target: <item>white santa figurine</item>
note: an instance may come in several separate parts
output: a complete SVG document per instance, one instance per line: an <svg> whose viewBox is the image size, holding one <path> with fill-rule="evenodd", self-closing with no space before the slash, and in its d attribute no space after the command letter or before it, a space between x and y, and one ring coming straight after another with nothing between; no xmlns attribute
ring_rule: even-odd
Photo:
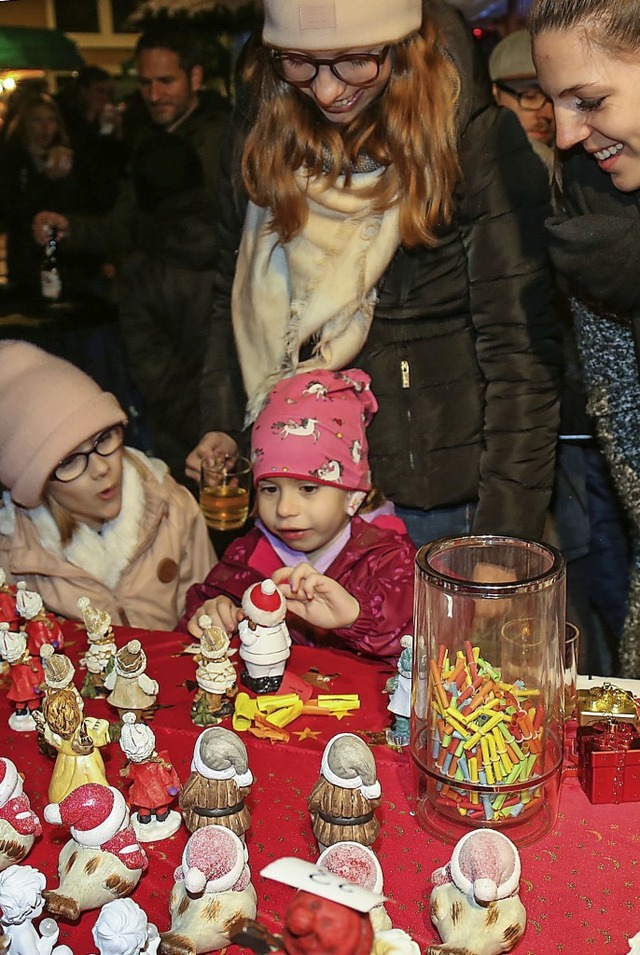
<svg viewBox="0 0 640 955"><path fill-rule="evenodd" d="M97 783L87 783L80 786L58 803L49 803L44 810L44 817L47 822L68 827L72 837L61 850L58 863L59 889L46 892L47 910L53 914L75 921L83 911L100 907L113 899L130 894L137 885L148 864L146 854L138 842L130 821L129 810L122 794L114 788Z"/></svg>
<svg viewBox="0 0 640 955"><path fill-rule="evenodd" d="M524 933L526 922L526 912L518 894L521 866L517 848L505 835L495 830L479 829L468 833L456 844L449 864L434 871L431 878L434 885L430 900L431 917L443 941L443 946L431 946L429 952L448 952L459 949L473 955L498 955L512 950Z"/></svg>
<svg viewBox="0 0 640 955"><path fill-rule="evenodd" d="M41 836L42 830L39 818L31 809L29 798L23 791L23 781L12 760L2 757L0 761L0 872L15 863L19 863L27 856L33 845L36 837Z"/></svg>
<svg viewBox="0 0 640 955"><path fill-rule="evenodd" d="M229 928L241 919L255 919L257 907L257 898L247 863L247 846L230 830L217 825L197 830L191 835L184 849L181 866L175 872L176 881L170 897L171 926L169 931L161 934L162 951L174 955L197 955L220 949L230 944Z"/></svg>
<svg viewBox="0 0 640 955"><path fill-rule="evenodd" d="M245 686L256 693L275 693L279 689L290 652L291 640L285 621L286 611L286 600L272 580L266 579L260 583L253 584L244 592L241 605L245 618L239 623L238 632L241 643L240 654L245 663L246 669L240 677Z"/></svg>

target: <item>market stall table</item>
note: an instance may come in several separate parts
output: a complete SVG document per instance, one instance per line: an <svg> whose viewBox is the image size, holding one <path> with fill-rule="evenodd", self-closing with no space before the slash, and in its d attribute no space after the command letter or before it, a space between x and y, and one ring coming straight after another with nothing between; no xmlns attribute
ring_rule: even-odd
<svg viewBox="0 0 640 955"><path fill-rule="evenodd" d="M255 781L247 801L251 811L251 826L247 838L249 862L259 901L258 918L276 933L293 890L260 876L260 871L269 861L292 854L314 862L318 854L307 810L307 798L319 773L322 750L332 736L343 731L360 734L372 745L383 795L380 837L374 846L384 871L387 908L395 926L408 930L422 948L440 941L429 919L430 872L449 861L452 846L425 833L416 822L412 807L409 751L396 752L384 744L384 729L390 722L384 686L393 668L340 650L294 647L288 666L291 673L316 681L315 693L358 693L362 707L341 719L303 715L287 727L291 740L275 743L243 733ZM526 934L515 950L521 955L553 955L557 953L627 955L627 939L640 930L640 916L635 906L640 870L640 803L592 806L573 774L563 779L557 824L540 842L521 850L522 878L520 893L528 918ZM118 647L133 637L140 639L148 656L147 675L160 681L159 707L152 722L158 749L167 749L183 783L189 774L194 743L202 729L191 724L190 707L193 694L195 666L192 656L182 651L189 640L185 635L115 628ZM184 826L167 841L145 844L150 866L132 896L162 932L169 928L168 899L188 834ZM41 819L53 763L38 752L35 734L16 734L6 726L11 707L3 694L0 704L0 755L11 758L25 777L25 789ZM57 856L69 833L43 822L44 833L24 862L42 869L49 888L57 885ZM76 926L61 922L60 943L65 942L79 955L95 951L90 932L98 912L86 912ZM123 789L119 772L126 762L118 744L102 749L110 784ZM85 631L80 624L65 623L66 651L76 663L86 645ZM103 700L86 701L86 715L117 717ZM76 684L80 684L83 672L77 669Z"/></svg>

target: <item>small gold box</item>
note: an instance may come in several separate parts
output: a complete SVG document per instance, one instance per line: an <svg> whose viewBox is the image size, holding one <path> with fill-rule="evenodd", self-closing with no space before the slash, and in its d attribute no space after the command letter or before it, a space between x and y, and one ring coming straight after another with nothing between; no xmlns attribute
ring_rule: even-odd
<svg viewBox="0 0 640 955"><path fill-rule="evenodd" d="M631 692L620 688L609 682L601 685L578 690L577 697L578 726L585 726L598 720L613 719L633 723L638 729L639 721L638 705Z"/></svg>

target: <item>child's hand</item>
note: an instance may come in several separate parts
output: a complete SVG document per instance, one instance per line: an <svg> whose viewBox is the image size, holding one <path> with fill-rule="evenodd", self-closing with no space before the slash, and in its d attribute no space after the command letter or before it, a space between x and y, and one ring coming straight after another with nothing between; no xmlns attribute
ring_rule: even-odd
<svg viewBox="0 0 640 955"><path fill-rule="evenodd" d="M335 580L319 573L310 563L304 562L293 568L289 567L281 568L272 575L272 580L277 584L285 599L289 610L313 625L326 629L346 628L352 625L359 616L360 608L358 601Z"/></svg>
<svg viewBox="0 0 640 955"><path fill-rule="evenodd" d="M242 610L234 605L230 598L224 595L220 595L205 602L190 619L188 625L189 634L199 639L203 631L198 622L202 615L208 615L212 621L212 626L221 628L229 634L233 634L237 629L238 624L244 617Z"/></svg>

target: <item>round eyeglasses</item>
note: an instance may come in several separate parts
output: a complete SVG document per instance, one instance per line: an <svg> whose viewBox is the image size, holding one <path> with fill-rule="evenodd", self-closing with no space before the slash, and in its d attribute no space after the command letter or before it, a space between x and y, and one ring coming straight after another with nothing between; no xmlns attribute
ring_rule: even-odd
<svg viewBox="0 0 640 955"><path fill-rule="evenodd" d="M300 87L310 86L317 77L320 66L328 66L334 76L347 85L361 87L365 87L375 82L380 74L380 70L390 50L390 46L385 46L377 53L346 53L331 59L315 58L302 53L272 49L270 52L274 69L277 75L288 84Z"/></svg>
<svg viewBox="0 0 640 955"><path fill-rule="evenodd" d="M90 457L94 454L104 457L108 457L124 445L124 430L122 425L116 425L96 435L90 450L74 452L59 463L52 474L51 479L64 483L68 483L80 477L87 469Z"/></svg>
<svg viewBox="0 0 640 955"><path fill-rule="evenodd" d="M501 90L508 93L516 98L520 107L524 110L533 111L543 108L547 103L551 102L550 98L538 87L535 86L522 89L517 89L502 81L496 80L495 85Z"/></svg>

